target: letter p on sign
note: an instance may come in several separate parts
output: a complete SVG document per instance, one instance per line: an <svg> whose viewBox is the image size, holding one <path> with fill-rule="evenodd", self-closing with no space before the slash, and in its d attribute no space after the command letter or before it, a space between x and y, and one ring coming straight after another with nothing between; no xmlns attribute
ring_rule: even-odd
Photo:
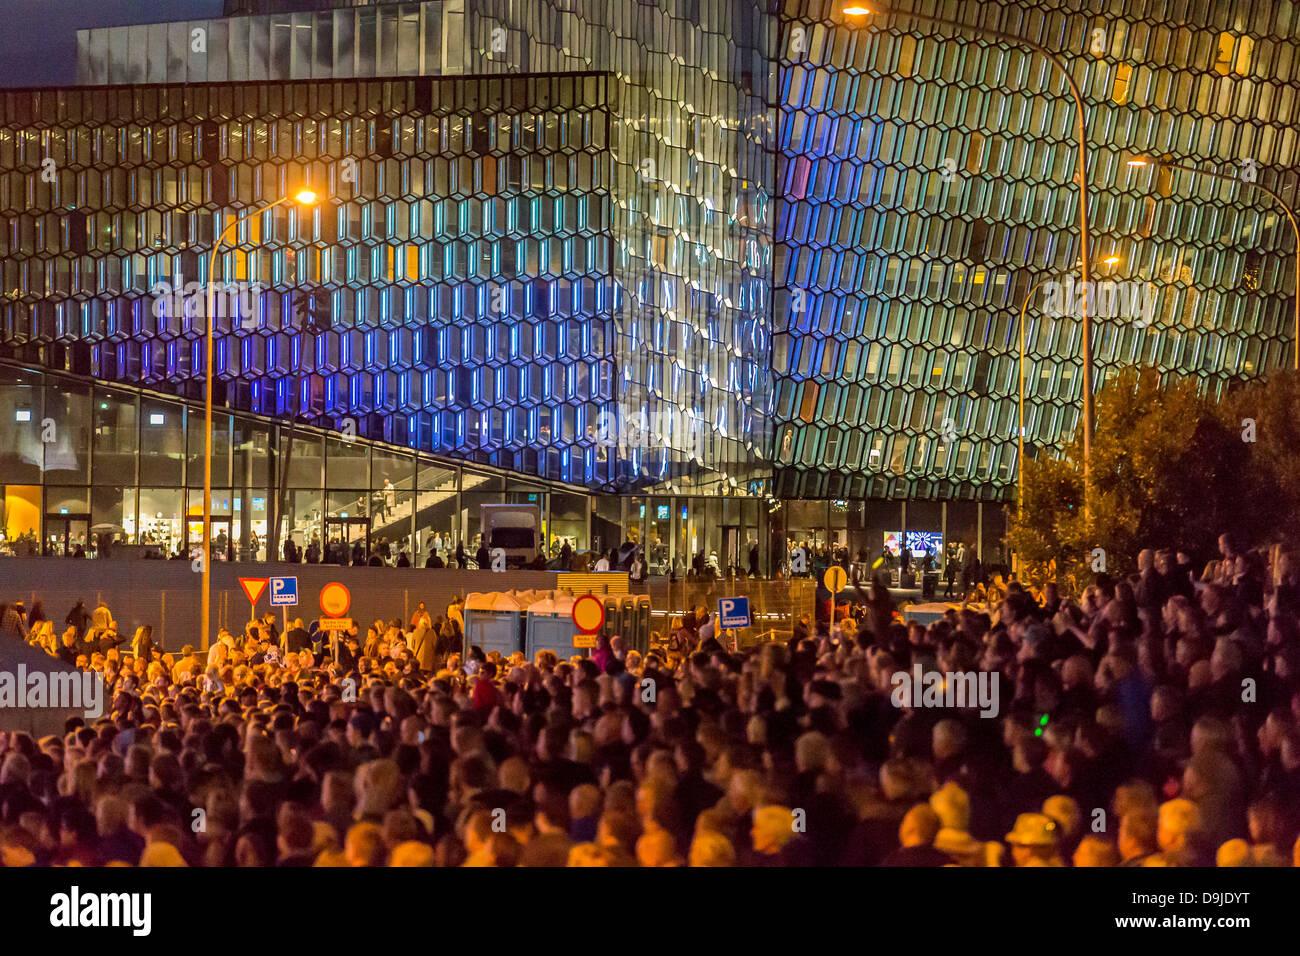
<svg viewBox="0 0 1300 956"><path fill-rule="evenodd" d="M718 603L719 611L719 623L722 628L742 628L749 627L751 623L750 618L749 601L747 597L735 597L731 598L720 598Z"/></svg>

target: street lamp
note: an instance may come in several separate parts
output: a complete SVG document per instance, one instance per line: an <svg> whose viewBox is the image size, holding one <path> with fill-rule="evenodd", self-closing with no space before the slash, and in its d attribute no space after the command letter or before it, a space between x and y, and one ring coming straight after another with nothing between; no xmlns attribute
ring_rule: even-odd
<svg viewBox="0 0 1300 956"><path fill-rule="evenodd" d="M843 8L842 13L849 17L862 17L870 15L885 15L894 12L925 22L957 30L966 30L1001 41L1030 48L1044 57L1065 79L1075 103L1076 134L1078 142L1078 164L1076 176L1079 188L1080 264L1082 289L1090 286L1090 241L1086 167L1087 143L1083 102L1080 89L1059 55L1026 37L935 16L908 11L892 11L874 3L871 7L855 4ZM1091 452L1095 421L1093 385L1092 328L1086 297L1081 303L1083 370L1083 439L1084 445L1085 523L1090 523Z"/></svg>
<svg viewBox="0 0 1300 956"><path fill-rule="evenodd" d="M287 195L267 205L244 213L231 220L220 233L208 257L206 302L205 361L205 439L203 517L203 555L201 595L201 647L205 652L210 647L210 580L212 556L211 552L213 412L213 321L215 313L215 283L216 261L221 247L233 230L241 223L254 216L291 201L308 207L316 203L318 194L306 187L293 195Z"/></svg>
<svg viewBox="0 0 1300 956"><path fill-rule="evenodd" d="M1296 371L1300 371L1300 228L1295 211L1274 191L1258 183L1194 167L1173 163L1166 160L1144 155L1136 155L1127 160L1127 164L1131 167L1155 166L1157 172L1163 169L1175 170L1203 176L1223 181L1252 187L1272 198L1286 214L1292 227L1296 241L1295 288L1294 303L1296 332L1294 366Z"/></svg>
<svg viewBox="0 0 1300 956"><path fill-rule="evenodd" d="M1017 462L1018 484L1017 514L1018 518L1023 516L1024 491L1025 379L1026 329L1027 308L1034 294L1045 282L1059 279L1063 273L1050 273L1040 278L1032 284L1024 297L1020 311L1018 376L1019 380ZM1113 267L1121 261L1120 256L1112 255L1100 261L1105 265ZM1086 302L1089 292L1085 286L1082 298Z"/></svg>

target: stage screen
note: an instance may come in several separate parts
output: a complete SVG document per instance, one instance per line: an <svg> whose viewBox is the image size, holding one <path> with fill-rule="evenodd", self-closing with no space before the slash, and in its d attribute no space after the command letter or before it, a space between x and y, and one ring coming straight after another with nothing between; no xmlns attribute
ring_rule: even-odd
<svg viewBox="0 0 1300 956"><path fill-rule="evenodd" d="M907 536L907 541L914 558L922 558L927 548L935 559L941 558L943 545L943 537L941 532L917 531L908 531ZM885 532L884 537L884 549L894 556L898 557L901 551L902 532Z"/></svg>

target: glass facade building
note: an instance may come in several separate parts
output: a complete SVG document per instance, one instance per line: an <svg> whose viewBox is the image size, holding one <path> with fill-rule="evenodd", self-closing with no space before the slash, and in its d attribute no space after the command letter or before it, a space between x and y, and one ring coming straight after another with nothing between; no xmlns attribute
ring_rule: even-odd
<svg viewBox="0 0 1300 956"><path fill-rule="evenodd" d="M472 562L480 528L481 504L537 504L549 556L554 557L566 539L578 550L613 548L628 538L644 544L650 566L661 574L675 563L685 566L701 548L719 552L726 563L743 566L750 543L767 534L766 511L755 498L654 495L594 496L584 487L531 479L513 471L464 464L454 459L266 415L220 410L214 417L212 520L217 555L236 560L267 560L275 526L281 543L290 535L299 547L337 541L397 558L402 550L419 566L435 551L445 561L453 561L456 545L462 541ZM0 554L68 554L79 545L93 557L100 534L112 534L116 549L189 554L202 541L204 420L202 404L150 389L135 388L2 360L0 372Z"/></svg>
<svg viewBox="0 0 1300 956"><path fill-rule="evenodd" d="M201 397L204 316L191 305L155 311L156 291L192 280L257 284L257 293L215 320L221 414L287 422L409 454L586 497L575 524L664 540L675 554L757 537L774 561L789 539L878 550L888 534L912 529L991 547L1015 481L1020 307L1036 284L1070 272L1079 258L1074 107L1063 80L1029 49L979 35L980 28L1023 36L1059 52L1085 98L1093 250L1099 277L1153 289L1152 321L1097 317L1093 344L1097 382L1137 362L1198 378L1208 391L1290 362L1294 247L1286 218L1251 182L1296 199L1300 4L1170 0L919 1L917 9L970 27L936 27L900 12L852 18L831 0L424 0L228 0L224 18L80 32L77 88L0 93L0 359L140 390L191 402ZM1077 426L1083 386L1079 317L1045 313L1041 288L1027 310L1027 453L1057 453ZM329 198L312 212L286 207L249 217L209 278L204 261L218 228L306 182ZM1136 152L1237 176L1240 184L1128 166ZM332 494L328 449L316 495Z"/></svg>
<svg viewBox="0 0 1300 956"><path fill-rule="evenodd" d="M188 282L235 284L241 294L214 316L217 402L225 410L266 416L430 455L496 467L564 495L586 490L565 534L583 548L643 536L663 565L706 547L736 564L759 533L760 495L768 490L771 114L759 47L776 34L732 28L733 12L756 30L765 25L750 5L575 4L551 4L233 4L226 19L82 33L79 89L12 92L0 107L0 173L10 176L9 299L0 305L0 350L15 360L196 400L202 397L204 306ZM255 210L305 184L329 197L318 209ZM205 257L222 227L250 212L209 277ZM34 131L35 116L61 116L54 129ZM473 536L468 515L456 532ZM336 517L327 500L320 521Z"/></svg>
<svg viewBox="0 0 1300 956"><path fill-rule="evenodd" d="M1266 185L1295 206L1300 158L1300 5L1289 0L1248 6L1226 0L1075 0L898 3L892 16L845 17L842 2L787 0L781 22L774 329L776 493L781 497L999 499L1015 492L1020 308L1035 283L1076 270L1080 255L1075 106L1063 78L1032 50L979 35L980 28L1025 37L1059 54L1082 91L1086 116L1092 256L1098 280L1149 284L1155 298L1153 322L1097 317L1092 342L1098 384L1128 364L1150 364L1218 391L1231 379L1289 365L1293 343L1294 240L1284 212L1251 186L1128 166L1132 154L1150 154ZM1043 288L1027 309L1026 454L1057 452L1080 423L1082 395L1081 321L1076 314L1045 316ZM909 9L968 24L970 30L934 25L906 15Z"/></svg>
<svg viewBox="0 0 1300 956"><path fill-rule="evenodd" d="M770 54L778 29L760 0L671 0L653 4L635 0L433 0L421 3L290 3L253 0L226 5L233 17L80 32L78 80L86 85L213 83L245 78L321 88L321 82L367 77L496 77L505 93L476 107L487 118L509 101L549 122L510 77L604 74L607 123L593 169L608 202L586 218L610 240L585 267L605 284L572 303L576 315L603 317L610 337L598 343L565 343L585 357L598 345L608 350L609 394L595 397L581 415L553 427L588 443L586 460L538 473L618 494L647 488L686 493L764 494L769 489L771 428L770 315L775 74ZM384 114L373 134L379 141L346 141L321 157L326 163L371 162L393 119ZM513 262L479 261L465 280L479 283L486 298L517 279ZM430 103L447 104L437 84L429 101L405 100L404 124L418 128ZM538 185L536 168L496 186L504 198ZM480 243L493 237L488 223L466 222L456 238ZM449 183L429 180L411 186L422 195L444 197ZM356 195L383 203L382 183L363 183ZM523 218L521 245L536 241L536 221ZM578 184L564 177L547 185L569 198ZM540 253L554 271L560 253L544 244ZM458 320L474 315L457 305L448 314ZM550 445L550 431L542 431L536 448ZM414 274L403 281L419 285L429 277ZM554 125L537 136L564 135ZM524 282L538 277L520 268Z"/></svg>

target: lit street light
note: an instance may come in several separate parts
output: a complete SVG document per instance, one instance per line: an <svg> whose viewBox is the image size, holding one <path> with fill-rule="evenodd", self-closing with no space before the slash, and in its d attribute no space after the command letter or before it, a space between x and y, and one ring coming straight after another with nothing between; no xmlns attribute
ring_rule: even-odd
<svg viewBox="0 0 1300 956"><path fill-rule="evenodd" d="M878 5L867 6L855 4L843 8L841 12L847 17L861 17L894 13L955 30L964 30L1011 44L1027 47L1042 55L1065 79L1075 103L1076 133L1078 144L1078 158L1076 178L1079 188L1080 266L1082 287L1086 289L1090 283L1090 241L1087 186L1087 143L1082 95L1080 89L1058 54L1026 37L913 11L893 11ZM1092 326L1086 298L1081 304L1083 376L1082 386L1085 499L1084 503L1085 523L1090 523L1091 452L1095 421L1092 344Z"/></svg>
<svg viewBox="0 0 1300 956"><path fill-rule="evenodd" d="M1131 167L1154 166L1158 172L1163 169L1175 170L1203 176L1223 181L1252 187L1272 198L1288 217L1296 239L1295 288L1294 300L1295 318L1294 366L1296 371L1300 371L1300 228L1295 211L1274 191L1256 182L1197 168L1174 163L1144 155L1138 155L1128 159L1127 164Z"/></svg>
<svg viewBox="0 0 1300 956"><path fill-rule="evenodd" d="M1019 381L1017 461L1018 494L1017 503L1017 517L1023 516L1024 490L1025 380L1026 331L1027 308L1035 292L1046 282L1060 279L1063 273L1054 273L1043 276L1033 283L1025 295L1020 308L1018 377ZM1120 257L1112 255L1100 261L1105 265L1113 267L1120 263ZM1086 302L1089 296L1089 287L1084 287L1082 299Z"/></svg>
<svg viewBox="0 0 1300 956"><path fill-rule="evenodd" d="M213 396L213 320L215 313L215 288L214 281L217 257L222 245L241 222L293 200L304 206L312 206L317 200L317 194L309 189L303 189L293 196L287 195L265 206L244 213L232 219L219 234L208 257L206 304L205 359L206 364L205 383L205 439L203 517L203 555L201 595L201 649L207 651L210 645L210 580L212 556L211 542L212 494Z"/></svg>

